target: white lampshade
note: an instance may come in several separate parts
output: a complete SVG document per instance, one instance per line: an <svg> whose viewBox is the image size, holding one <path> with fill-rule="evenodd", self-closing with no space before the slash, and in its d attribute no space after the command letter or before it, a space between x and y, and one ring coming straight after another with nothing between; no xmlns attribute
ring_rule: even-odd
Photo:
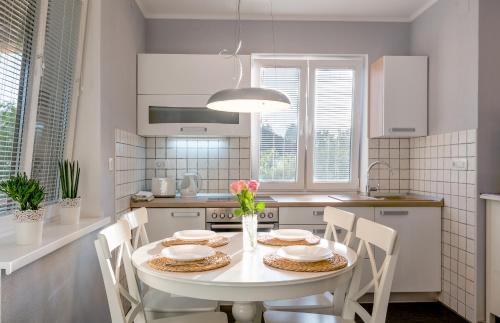
<svg viewBox="0 0 500 323"><path fill-rule="evenodd" d="M208 99L207 108L220 111L245 113L262 112L273 112L285 110L290 108L290 101L286 95L281 92L272 89L256 88L243 88L239 89L226 89L215 93Z"/></svg>

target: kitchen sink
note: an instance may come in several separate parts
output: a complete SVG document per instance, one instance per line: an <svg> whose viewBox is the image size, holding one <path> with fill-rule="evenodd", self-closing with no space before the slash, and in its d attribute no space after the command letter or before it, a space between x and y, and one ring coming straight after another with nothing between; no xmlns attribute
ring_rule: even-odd
<svg viewBox="0 0 500 323"><path fill-rule="evenodd" d="M413 196L406 194L375 194L369 197L370 199L381 200L411 200L418 199L414 196Z"/></svg>

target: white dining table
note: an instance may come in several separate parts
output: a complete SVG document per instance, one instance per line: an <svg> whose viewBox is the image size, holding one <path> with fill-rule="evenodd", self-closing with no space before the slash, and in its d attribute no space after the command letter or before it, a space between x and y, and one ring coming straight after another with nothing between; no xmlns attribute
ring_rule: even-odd
<svg viewBox="0 0 500 323"><path fill-rule="evenodd" d="M346 289L352 275L352 270L357 262L357 255L355 251L345 245L322 239L319 246L330 248L333 252L346 257L348 266L338 271L318 273L295 272L276 269L263 264L263 256L273 253L280 247L274 247L258 244L256 250L249 252L244 252L242 246L242 233L219 233L230 238L229 244L216 249L231 256L231 262L228 266L214 270L202 272L184 273L161 271L156 270L147 265L150 259L160 254L163 247L160 240L138 248L132 255L132 260L137 272L138 278L147 285L158 290L182 296L202 299L233 302L232 314L238 323L260 322L260 314L257 306L262 301L294 298L317 294L335 290L334 297L334 314L341 314L344 303Z"/></svg>

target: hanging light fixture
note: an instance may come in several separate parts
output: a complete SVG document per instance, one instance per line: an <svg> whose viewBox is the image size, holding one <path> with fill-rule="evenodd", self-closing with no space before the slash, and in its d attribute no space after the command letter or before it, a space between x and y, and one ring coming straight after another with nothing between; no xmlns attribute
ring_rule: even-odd
<svg viewBox="0 0 500 323"><path fill-rule="evenodd" d="M279 91L271 89L253 87L249 88L238 88L241 82L243 70L241 61L238 55L242 44L240 30L241 32L241 19L240 8L241 0L238 0L237 9L237 35L238 45L232 54L230 52L228 57L233 57L238 61L239 74L237 83L235 89L226 89L216 92L208 99L207 108L220 111L245 113L260 112L273 112L285 110L290 108L290 100L285 94ZM272 13L272 3L271 6L271 12L272 24L274 25L274 19ZM229 52L224 49L219 54L223 55ZM274 26L273 27L273 50L274 48Z"/></svg>

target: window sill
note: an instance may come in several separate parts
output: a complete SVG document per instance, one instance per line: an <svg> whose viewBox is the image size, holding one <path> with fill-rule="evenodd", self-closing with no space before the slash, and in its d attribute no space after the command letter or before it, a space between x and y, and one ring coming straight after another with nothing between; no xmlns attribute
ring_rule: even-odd
<svg viewBox="0 0 500 323"><path fill-rule="evenodd" d="M5 273L8 275L15 271L72 242L96 230L105 226L111 222L111 217L103 218L81 218L79 225L62 225L58 223L45 223L43 230L43 240L41 245L32 245L22 246L16 245L15 238L15 234L11 234L0 238L0 270L5 270Z"/></svg>

